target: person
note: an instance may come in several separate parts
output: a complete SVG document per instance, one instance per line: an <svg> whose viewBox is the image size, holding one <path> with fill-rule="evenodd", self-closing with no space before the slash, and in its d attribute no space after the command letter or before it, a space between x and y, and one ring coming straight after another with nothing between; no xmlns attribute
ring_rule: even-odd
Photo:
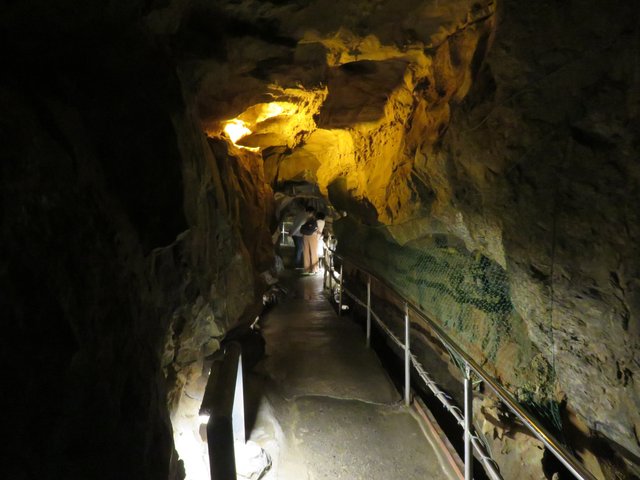
<svg viewBox="0 0 640 480"><path fill-rule="evenodd" d="M320 265L322 260L324 256L324 243L323 239L325 224L325 216L324 212L318 212L316 216L317 228L316 232L318 237L318 247L317 251L318 257L318 265Z"/></svg>
<svg viewBox="0 0 640 480"><path fill-rule="evenodd" d="M300 269L303 265L303 235L300 231L302 226L313 214L315 210L312 206L307 206L305 209L300 211L294 218L292 226L289 234L293 239L295 247L295 267Z"/></svg>
<svg viewBox="0 0 640 480"><path fill-rule="evenodd" d="M303 246L304 268L306 274L315 275L318 270L318 238L317 229L318 231L317 221L314 214L312 214L307 222L302 226L300 230L303 235Z"/></svg>
<svg viewBox="0 0 640 480"><path fill-rule="evenodd" d="M324 285L330 288L331 282L327 283L327 279L333 273L331 272L333 265L332 255L335 250L337 245L337 241L331 230L330 226L325 228L324 242L325 249L323 258L324 272Z"/></svg>

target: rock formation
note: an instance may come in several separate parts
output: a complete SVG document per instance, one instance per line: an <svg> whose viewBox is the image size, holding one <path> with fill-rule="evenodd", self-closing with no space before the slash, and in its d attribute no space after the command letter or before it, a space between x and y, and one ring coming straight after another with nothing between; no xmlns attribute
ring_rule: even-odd
<svg viewBox="0 0 640 480"><path fill-rule="evenodd" d="M9 436L4 444L6 478L181 478L183 469L174 450L170 417L179 422L186 410L182 407L201 376L203 357L216 351L227 328L240 320L262 296L259 273L271 267L270 232L272 193L247 155L207 139L190 97L177 74L176 62L140 23L142 4L74 5L4 4L1 15L3 65L8 73L1 82L2 254L0 282L5 323L1 352L8 378L5 384Z"/></svg>
<svg viewBox="0 0 640 480"><path fill-rule="evenodd" d="M11 476L105 477L179 478L181 468L172 445L170 420L191 422L203 380L203 358L215 352L229 327L247 316L261 293L261 273L272 266L273 189L289 180L315 183L337 208L349 212L340 245L388 278L435 317L528 406L553 413L553 420L594 474L605 479L640 473L640 393L637 381L640 319L639 205L640 15L634 2L487 0L222 1L178 0L87 3L30 1L0 6L0 47L6 73L0 82L2 157L2 307L8 319L1 352L9 374L10 430L19 433L8 449Z"/></svg>

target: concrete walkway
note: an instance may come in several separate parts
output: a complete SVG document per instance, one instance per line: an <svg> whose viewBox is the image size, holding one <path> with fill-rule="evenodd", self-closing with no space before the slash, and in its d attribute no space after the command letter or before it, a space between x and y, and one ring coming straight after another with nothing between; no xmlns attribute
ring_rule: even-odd
<svg viewBox="0 0 640 480"><path fill-rule="evenodd" d="M402 404L401 399L373 351L366 349L361 329L347 318L338 318L322 293L321 276L305 277L292 281L287 299L273 309L261 322L266 342L266 356L256 367L247 380L248 396L253 404L255 423L250 418L250 439L259 444L271 457L273 465L263 478L268 480L347 479L389 480L394 479L451 479L455 477L445 472L440 456L433 447L434 443L422 427L418 416Z"/></svg>

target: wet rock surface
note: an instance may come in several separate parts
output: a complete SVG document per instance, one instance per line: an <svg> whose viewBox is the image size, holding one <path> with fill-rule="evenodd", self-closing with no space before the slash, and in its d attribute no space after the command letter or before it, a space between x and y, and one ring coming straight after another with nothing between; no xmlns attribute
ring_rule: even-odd
<svg viewBox="0 0 640 480"><path fill-rule="evenodd" d="M471 239L466 242L501 263L502 253L493 248L490 237L501 238L514 308L522 316L529 336L554 370L555 397L580 419L575 426L567 416L566 430L590 431L595 437L604 436L619 458L601 450L596 439L592 446L602 458L602 475L610 475L609 462L620 465L621 457L636 474L639 455L637 385L631 378L638 367L638 311L633 299L637 296L638 252L636 216L628 208L638 202L637 142L633 140L638 119L637 96L637 62L629 62L630 55L637 55L637 7L619 3L595 15L590 2L574 2L569 9L556 9L552 4L538 4L535 15L515 2L504 2L494 44L474 89L453 115L451 126L444 139L445 148L433 161L452 162L447 182L451 189L450 204L465 217Z"/></svg>
<svg viewBox="0 0 640 480"><path fill-rule="evenodd" d="M226 14L245 19L270 18L275 31L296 42L294 60L317 66L307 76L282 68L285 59L261 64L262 77L296 89L297 82L312 92L321 78L328 91L316 118L318 130L301 132L294 144L269 153L271 181L294 179L317 182L334 204L368 225L386 224L392 239L372 250L366 258L372 265L386 262L393 240L408 248L404 254L408 260L426 244L440 241L458 251L449 279L436 282L449 293L461 289L484 305L495 289L506 291L505 312L498 320L472 302L462 301L463 309L474 308L461 322L454 307L441 320L462 337L481 360L490 359L502 379L526 402L563 413L562 426L587 457L597 450L605 471L609 462L635 471L639 454L636 381L638 259L635 205L638 201L637 141L638 81L637 7L623 2L604 8L586 0L560 6L546 1L535 6L515 1L477 3L408 2L391 11L386 3L345 6L340 30L332 31L332 19L319 20L307 31L309 14L323 8L322 1L263 10L252 16L248 1L224 7ZM382 265L383 271L405 282L408 290L424 297L430 290L407 269ZM487 270L501 277L492 285L485 284ZM603 453L598 436L607 438L608 451ZM365 244L373 238L359 237Z"/></svg>
<svg viewBox="0 0 640 480"><path fill-rule="evenodd" d="M437 300L427 306L527 403L557 406L565 435L595 474L606 478L640 473L638 353L640 295L638 130L640 106L639 11L635 2L582 0L564 2L433 0L328 2L172 1L51 4L33 0L0 6L0 49L7 74L0 80L2 160L2 306L9 319L2 352L6 364L21 360L23 374L10 370L12 429L21 432L8 452L18 466L11 474L40 476L49 469L67 477L107 477L112 473L158 478L180 476L167 420L202 384L202 359L216 350L228 327L246 314L260 291L259 273L271 267L271 187L293 179L314 182L335 205L363 225L348 231L372 248L360 259L401 280L407 292L426 305L433 293L458 301L446 314ZM445 276L416 274L410 261L432 252L435 263L451 269ZM231 119L241 119L252 131L233 146L224 128ZM509 299L498 312L485 308L501 295ZM366 233L372 225L384 231L383 238ZM35 400L53 396L50 410ZM50 441L30 441L43 429ZM407 265L391 268L392 257Z"/></svg>

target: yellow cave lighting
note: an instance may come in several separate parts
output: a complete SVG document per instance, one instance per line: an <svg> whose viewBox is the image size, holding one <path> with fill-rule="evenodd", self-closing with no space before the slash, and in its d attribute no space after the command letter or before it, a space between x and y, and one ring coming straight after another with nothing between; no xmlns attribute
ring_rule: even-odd
<svg viewBox="0 0 640 480"><path fill-rule="evenodd" d="M235 145L241 147L241 146L237 144L237 141L246 136L252 133L245 122L241 120L236 118L225 122L223 130L232 142Z"/></svg>
<svg viewBox="0 0 640 480"><path fill-rule="evenodd" d="M259 151L258 147L249 147L238 144L241 139L249 135L256 133L271 133L282 130L286 127L287 123L293 116L297 112L298 108L295 104L288 102L272 102L268 103L259 103L248 108L236 118L223 122L223 131L235 146L253 151ZM284 122L276 125L272 123L268 124L263 122L276 117L285 117Z"/></svg>
<svg viewBox="0 0 640 480"><path fill-rule="evenodd" d="M270 118L280 115L284 112L284 108L276 102L272 102L265 105L261 113L256 120L256 124Z"/></svg>
<svg viewBox="0 0 640 480"><path fill-rule="evenodd" d="M288 102L271 102L266 104L257 105L257 116L255 122L257 124L271 118L283 115L290 116L294 114L298 111L298 107L294 103Z"/></svg>

